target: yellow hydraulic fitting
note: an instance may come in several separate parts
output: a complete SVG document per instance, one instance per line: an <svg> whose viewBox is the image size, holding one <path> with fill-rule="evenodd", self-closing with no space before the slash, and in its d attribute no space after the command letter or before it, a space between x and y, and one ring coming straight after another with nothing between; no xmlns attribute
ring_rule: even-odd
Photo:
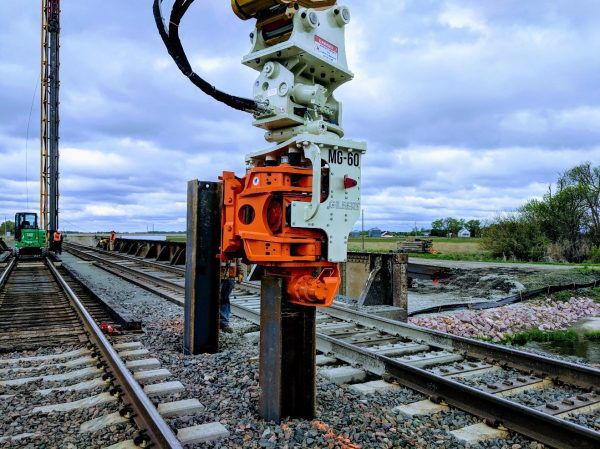
<svg viewBox="0 0 600 449"><path fill-rule="evenodd" d="M263 15L263 13L277 6L286 6L290 9L298 9L298 7L313 8L320 8L334 6L338 0L231 0L232 8L236 15L243 20L248 20Z"/></svg>

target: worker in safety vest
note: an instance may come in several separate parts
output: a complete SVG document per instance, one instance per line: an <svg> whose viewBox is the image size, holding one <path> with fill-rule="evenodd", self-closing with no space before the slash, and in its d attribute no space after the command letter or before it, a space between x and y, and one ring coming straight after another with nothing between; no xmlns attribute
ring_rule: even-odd
<svg viewBox="0 0 600 449"><path fill-rule="evenodd" d="M221 263L220 303L220 329L226 333L233 333L233 330L229 323L231 314L231 310L230 297L237 279L240 283L243 278L242 269L239 259L235 259L233 262L229 260Z"/></svg>
<svg viewBox="0 0 600 449"><path fill-rule="evenodd" d="M62 242L63 236L62 238L62 233L56 230L53 234L52 238L53 246L54 251L59 254L62 254Z"/></svg>
<svg viewBox="0 0 600 449"><path fill-rule="evenodd" d="M114 251L114 246L117 235L115 231L113 230L110 235L109 242L109 248L107 248L111 251Z"/></svg>

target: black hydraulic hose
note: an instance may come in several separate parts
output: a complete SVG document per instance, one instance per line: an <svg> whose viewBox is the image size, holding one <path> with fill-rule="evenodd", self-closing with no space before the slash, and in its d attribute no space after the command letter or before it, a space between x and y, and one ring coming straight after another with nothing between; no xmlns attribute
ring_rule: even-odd
<svg viewBox="0 0 600 449"><path fill-rule="evenodd" d="M179 36L179 27L181 20L194 0L176 0L172 8L168 30L165 26L164 20L162 15L161 6L163 0L154 0L153 10L154 16L159 33L169 53L180 70L195 85L206 94L223 103L237 110L254 113L264 110L258 103L253 100L228 94L216 88L194 72L182 46Z"/></svg>

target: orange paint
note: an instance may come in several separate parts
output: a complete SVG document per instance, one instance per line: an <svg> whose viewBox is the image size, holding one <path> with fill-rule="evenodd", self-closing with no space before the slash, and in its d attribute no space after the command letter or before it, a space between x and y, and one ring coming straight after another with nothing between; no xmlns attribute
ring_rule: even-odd
<svg viewBox="0 0 600 449"><path fill-rule="evenodd" d="M221 260L243 258L249 262L266 267L268 273L286 278L290 302L310 306L331 306L338 291L341 281L338 265L324 260L323 248L327 240L324 232L320 230L297 228L290 222L289 211L293 202L311 202L313 172L311 168L303 168L282 164L275 167L258 167L249 170L244 178L237 178L234 173L224 172L221 178L223 182L222 238L221 247Z"/></svg>
<svg viewBox="0 0 600 449"><path fill-rule="evenodd" d="M340 435L335 434L332 428L320 421L314 420L313 424L317 430L325 433L325 437L327 438L341 443L343 449L360 449L363 447L354 443L350 439Z"/></svg>

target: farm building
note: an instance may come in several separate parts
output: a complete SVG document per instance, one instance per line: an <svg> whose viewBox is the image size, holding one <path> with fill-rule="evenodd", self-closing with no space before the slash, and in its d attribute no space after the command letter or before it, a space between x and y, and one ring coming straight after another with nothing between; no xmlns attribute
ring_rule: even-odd
<svg viewBox="0 0 600 449"><path fill-rule="evenodd" d="M368 231L368 236L371 237L376 237L378 238L382 236L382 232L381 229L377 228L373 228Z"/></svg>
<svg viewBox="0 0 600 449"><path fill-rule="evenodd" d="M461 238L470 238L471 236L471 234L469 230L462 228L458 233L458 237Z"/></svg>

